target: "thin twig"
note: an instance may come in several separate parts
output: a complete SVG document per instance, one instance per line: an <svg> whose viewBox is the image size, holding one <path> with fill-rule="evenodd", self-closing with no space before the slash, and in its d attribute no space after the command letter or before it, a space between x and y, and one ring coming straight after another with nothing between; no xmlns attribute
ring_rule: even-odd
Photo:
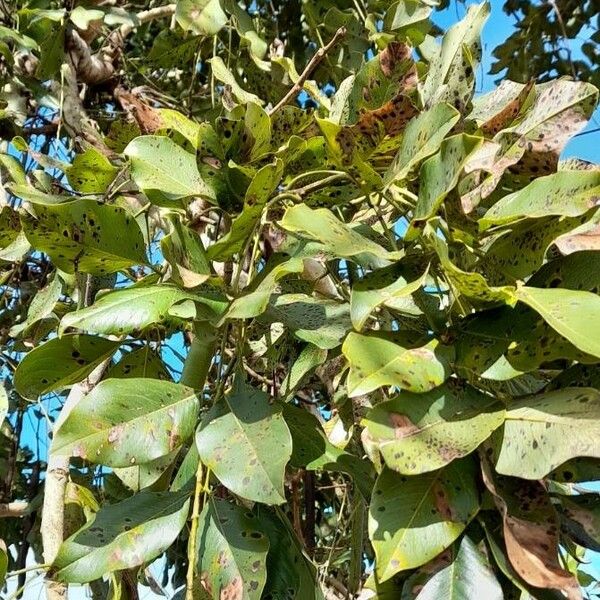
<svg viewBox="0 0 600 600"><path fill-rule="evenodd" d="M302 90L305 82L313 71L318 66L325 56L346 34L346 27L340 27L336 32L331 40L323 47L317 50L294 85L278 103L276 106L269 111L269 116L271 116L296 97Z"/></svg>
<svg viewBox="0 0 600 600"><path fill-rule="evenodd" d="M198 527L199 523L201 495L204 489L203 484L203 464L199 459L196 475L196 479L191 520L191 527L188 548L188 564L186 576L186 592L185 596L186 600L193 600L194 595L193 591L195 574L197 547L196 549Z"/></svg>

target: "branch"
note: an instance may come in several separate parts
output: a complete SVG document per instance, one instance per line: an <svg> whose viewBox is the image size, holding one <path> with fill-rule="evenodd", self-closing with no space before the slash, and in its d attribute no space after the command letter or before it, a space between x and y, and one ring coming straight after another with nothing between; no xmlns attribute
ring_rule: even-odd
<svg viewBox="0 0 600 600"><path fill-rule="evenodd" d="M128 36L136 26L141 25L156 19L174 15L176 8L176 3L166 5L157 7L137 13L136 18L137 22L135 25L129 24L124 24L117 30L118 34L122 39Z"/></svg>
<svg viewBox="0 0 600 600"><path fill-rule="evenodd" d="M53 454L51 447L46 474L40 531L42 538L44 562L49 565L54 562L64 538L64 509L66 486L69 474L70 456ZM87 379L72 388L62 409L55 426L56 430L71 411L81 400L100 380L110 360L108 359L95 368ZM47 600L63 600L67 598L67 587L64 583L48 579L46 584Z"/></svg>
<svg viewBox="0 0 600 600"><path fill-rule="evenodd" d="M172 16L175 12L176 4L170 4L137 13L134 24L125 24L108 35L104 49L93 55L87 39L83 38L77 30L73 29L68 33L67 46L71 60L76 70L78 79L82 82L91 85L96 85L104 82L113 77L115 70L113 61L117 53L123 45L124 39L138 26L166 16Z"/></svg>
<svg viewBox="0 0 600 600"><path fill-rule="evenodd" d="M271 116L293 99L302 91L304 83L330 50L346 35L346 27L340 27L336 32L331 40L323 47L317 50L294 85L279 102L276 106L269 111L269 116Z"/></svg>
<svg viewBox="0 0 600 600"><path fill-rule="evenodd" d="M23 517L29 515L29 503L21 501L17 501L13 502L5 503L0 504L0 518Z"/></svg>

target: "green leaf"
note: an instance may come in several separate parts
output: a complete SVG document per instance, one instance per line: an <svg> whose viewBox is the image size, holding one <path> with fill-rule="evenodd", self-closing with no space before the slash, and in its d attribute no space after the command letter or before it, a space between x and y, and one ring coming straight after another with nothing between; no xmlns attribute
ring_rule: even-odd
<svg viewBox="0 0 600 600"><path fill-rule="evenodd" d="M182 65L191 63L198 49L202 40L201 36L186 35L179 31L174 31L170 29L162 29L154 39L151 49L147 56L148 61L152 64L167 69L175 67L181 68ZM170 110L168 109L160 109L161 114L163 110Z"/></svg>
<svg viewBox="0 0 600 600"><path fill-rule="evenodd" d="M246 41L250 46L250 51L255 59L263 59L268 49L268 45L266 41L262 39L256 30L253 24L252 19L246 10L240 7L236 0L221 0L222 7L232 15L234 25L240 37Z"/></svg>
<svg viewBox="0 0 600 600"><path fill-rule="evenodd" d="M505 408L496 398L484 394L473 387L450 382L427 393L419 395L405 392L389 401L377 405L369 411L364 422L369 436L377 445L388 467L405 475L415 475L439 469L447 464L472 452L504 422Z"/></svg>
<svg viewBox="0 0 600 600"><path fill-rule="evenodd" d="M182 148L167 137L146 135L136 138L128 144L123 153L130 159L132 176L136 184L143 190L158 190L169 199L177 199L192 196L199 196L212 202L216 200L215 192L202 178L198 169L195 156Z"/></svg>
<svg viewBox="0 0 600 600"><path fill-rule="evenodd" d="M475 466L470 460L457 461L438 471L418 476L404 476L385 468L376 481L369 512L369 535L376 554L376 572L379 579L384 581L401 571L414 568L425 564L451 545L456 540L479 509L479 494L475 478Z"/></svg>
<svg viewBox="0 0 600 600"><path fill-rule="evenodd" d="M135 492L151 487L158 483L155 488L164 489L164 487L159 487L161 482L167 483L173 468L179 449L177 449L172 452L164 456L143 464L120 468L113 469L113 472L126 487Z"/></svg>
<svg viewBox="0 0 600 600"><path fill-rule="evenodd" d="M350 332L341 349L350 366L347 382L348 396L353 397L362 395L384 386L393 386L418 393L427 392L445 381L449 374L449 367L445 350L438 346L438 341L433 341L423 347L407 349L387 339Z"/></svg>
<svg viewBox="0 0 600 600"><path fill-rule="evenodd" d="M97 463L115 467L128 467L135 464L146 463L166 455L181 446L193 433L198 410L198 399L192 389L178 384L146 378L110 379L101 382L74 407L55 433L51 452L61 455L78 456Z"/></svg>
<svg viewBox="0 0 600 600"><path fill-rule="evenodd" d="M575 217L582 215L592 208L598 205L598 198L600 194L600 172L589 171L585 172L569 171L563 171L544 177L540 177L536 179L523 189L503 197L491 207L479 222L480 229L485 230L494 225L504 225L527 218L537 218L555 215Z"/></svg>
<svg viewBox="0 0 600 600"><path fill-rule="evenodd" d="M154 324L167 325L179 323L179 319L170 315L169 311L175 304L188 300L197 301L206 311L205 318L214 318L224 310L226 303L219 294L208 292L202 294L184 291L172 285L163 284L146 287L132 287L113 291L98 298L92 306L69 313L63 317L60 327L61 333L70 327L107 335L114 334L120 335L146 329Z"/></svg>
<svg viewBox="0 0 600 600"><path fill-rule="evenodd" d="M108 187L116 177L118 169L112 165L104 155L94 148L90 147L82 154L77 154L74 159L72 164L67 171L67 178L73 189L81 193L88 194L101 194L105 193Z"/></svg>
<svg viewBox="0 0 600 600"><path fill-rule="evenodd" d="M190 30L194 33L199 35L210 36L217 34L224 26L227 22L227 16L221 8L221 4L219 0L178 0L175 16L177 21L182 28L186 30Z"/></svg>
<svg viewBox="0 0 600 600"><path fill-rule="evenodd" d="M36 204L34 210L37 218L23 217L23 228L28 240L35 249L47 253L58 267L71 274L76 271L98 275L115 272L128 267L147 263L143 235L136 221L123 208L103 204L90 199L82 199L53 205Z"/></svg>
<svg viewBox="0 0 600 600"><path fill-rule="evenodd" d="M305 267L301 258L292 258L283 262L276 263L272 268L268 266L261 272L259 277L252 282L250 289L239 297L233 300L226 315L226 318L233 319L247 319L260 315L267 309L269 301L277 286L277 282L282 278L293 273L301 273Z"/></svg>
<svg viewBox="0 0 600 600"><path fill-rule="evenodd" d="M264 102L256 95L246 91L240 86L232 72L228 69L220 56L213 56L209 61L215 78L231 88L231 92L241 104L253 102L260 105Z"/></svg>
<svg viewBox="0 0 600 600"><path fill-rule="evenodd" d="M524 398L511 404L507 410L503 433L499 445L496 468L499 473L527 479L541 479L568 460L577 457L583 456L600 458L600 427L597 422L600 415L600 391L590 388L567 388Z"/></svg>
<svg viewBox="0 0 600 600"><path fill-rule="evenodd" d="M600 296L590 292L557 288L549 289L524 286L518 288L516 294L518 299L538 312L550 326L580 350L593 356L600 357Z"/></svg>
<svg viewBox="0 0 600 600"><path fill-rule="evenodd" d="M286 518L258 504L257 515L260 529L265 533L269 540L269 550L266 561L267 579L262 597L274 600L323 600L323 595L317 580L317 572L315 567L305 555L297 537Z"/></svg>
<svg viewBox="0 0 600 600"><path fill-rule="evenodd" d="M452 598L463 599L480 597L486 600L504 600L505 597L502 588L495 577L489 561L485 555L481 552L468 536L464 536L461 542L455 557L451 564L434 574L423 587L415 600L438 600L442 598Z"/></svg>
<svg viewBox="0 0 600 600"><path fill-rule="evenodd" d="M351 328L349 304L316 298L303 294L284 294L276 298L265 315L270 321L283 323L286 328L292 331L297 338L309 342L322 349L330 349L339 346L347 333Z"/></svg>
<svg viewBox="0 0 600 600"><path fill-rule="evenodd" d="M214 600L222 600L226 598L245 600L260 600L267 577L266 564L269 547L269 538L259 529L260 524L255 514L248 510L224 500L210 496L200 516L197 541L198 572L206 582L206 587Z"/></svg>
<svg viewBox="0 0 600 600"><path fill-rule="evenodd" d="M18 212L7 205L4 205L0 210L0 248L4 249L15 241L18 237L21 231L21 224Z"/></svg>
<svg viewBox="0 0 600 600"><path fill-rule="evenodd" d="M284 417L292 435L293 443L293 451L290 460L290 464L298 468L305 468L309 470L322 470L345 473L351 476L356 486L365 499L369 500L373 484L373 469L369 463L354 455L333 445L327 437L316 417L307 411L290 404L284 404L282 408Z"/></svg>
<svg viewBox="0 0 600 600"><path fill-rule="evenodd" d="M406 178L414 167L421 161L437 151L446 136L452 129L460 117L459 112L447 104L442 103L434 106L429 110L422 112L409 122L404 133L401 146L384 176L384 184L388 186L395 181L400 181Z"/></svg>
<svg viewBox="0 0 600 600"><path fill-rule="evenodd" d="M481 53L480 32L490 13L490 5L487 1L482 3L470 6L464 19L452 26L444 36L441 47L431 64L422 91L425 106L429 107L447 92L447 85L452 75L453 71L458 69L468 55L475 62L471 68L475 67Z"/></svg>
<svg viewBox="0 0 600 600"><path fill-rule="evenodd" d="M276 159L276 163L266 165L257 171L246 192L242 212L233 222L230 231L208 249L208 256L213 260L224 260L231 257L235 254L241 252L260 220L262 214L268 201L280 182L284 166L282 160Z"/></svg>
<svg viewBox="0 0 600 600"><path fill-rule="evenodd" d="M190 228L183 224L179 216L172 214L165 217L170 223L171 231L161 239L161 249L164 256L171 266L171 278L177 283L185 288L194 288L205 282L211 276L211 268L200 236Z"/></svg>
<svg viewBox="0 0 600 600"><path fill-rule="evenodd" d="M313 344L309 343L304 346L295 361L291 366L281 388L281 395L291 397L294 391L300 384L305 377L314 369L324 363L327 357L327 351Z"/></svg>
<svg viewBox="0 0 600 600"><path fill-rule="evenodd" d="M36 77L42 81L50 79L55 79L60 72L65 52L65 24L60 22L56 23L51 23L49 19L44 23L45 29L45 33L39 41L40 55L40 60L36 72Z"/></svg>
<svg viewBox="0 0 600 600"><path fill-rule="evenodd" d="M284 229L302 238L318 242L333 256L343 258L352 258L359 262L363 259L382 259L393 260L402 256L401 252L391 252L356 231L335 217L333 213L327 209L312 209L304 204L297 204L287 209L282 219L278 224Z"/></svg>
<svg viewBox="0 0 600 600"><path fill-rule="evenodd" d="M247 386L238 376L231 393L227 395L209 411L196 434L196 442L201 459L228 489L245 499L271 504L285 503L284 484L285 467L292 453L292 441L290 433L279 407L270 403L267 394Z"/></svg>
<svg viewBox="0 0 600 600"><path fill-rule="evenodd" d="M119 503L103 506L85 526L62 543L52 567L56 580L72 583L83 583L93 581L113 572L136 567L151 561L165 551L175 540L184 526L188 514L189 504L187 492L170 493L166 492L149 492L145 491L135 495Z"/></svg>
<svg viewBox="0 0 600 600"><path fill-rule="evenodd" d="M0 539L0 585L4 586L8 569L8 556L5 543Z"/></svg>
<svg viewBox="0 0 600 600"><path fill-rule="evenodd" d="M419 176L421 183L417 203L414 211L413 224L426 220L434 216L446 196L456 185L464 165L469 156L481 145L483 138L461 134L445 139L441 144L439 152L423 163ZM418 229L407 232L407 239L413 239Z"/></svg>
<svg viewBox="0 0 600 600"><path fill-rule="evenodd" d="M50 391L57 390L81 381L87 377L98 365L111 356L120 346L121 342L90 335L74 334L57 338L53 338L27 353L18 366L15 372L14 383L18 392L26 398L35 399Z"/></svg>
<svg viewBox="0 0 600 600"><path fill-rule="evenodd" d="M52 312L62 292L62 280L56 273L45 287L38 291L30 303L25 321L11 327L9 334L14 337L28 330L32 325L49 316Z"/></svg>
<svg viewBox="0 0 600 600"><path fill-rule="evenodd" d="M160 379L170 381L171 377L165 365L159 355L146 344L122 356L119 361L109 368L106 374L106 379L115 378L145 378Z"/></svg>
<svg viewBox="0 0 600 600"><path fill-rule="evenodd" d="M405 270L401 264L397 263L388 267L376 270L368 274L352 286L351 297L351 317L354 328L359 331L363 328L368 318L375 309L382 305L393 309L404 299L420 289L426 281L427 271L420 277L409 282L403 277Z"/></svg>

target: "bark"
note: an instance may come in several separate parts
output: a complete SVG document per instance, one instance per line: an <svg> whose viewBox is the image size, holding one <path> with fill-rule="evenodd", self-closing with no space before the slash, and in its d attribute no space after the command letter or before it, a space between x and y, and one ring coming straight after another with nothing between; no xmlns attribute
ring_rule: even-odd
<svg viewBox="0 0 600 600"><path fill-rule="evenodd" d="M13 501L15 502L4 503L0 504L0 518L23 517L29 514L29 503L22 501Z"/></svg>
<svg viewBox="0 0 600 600"><path fill-rule="evenodd" d="M69 472L69 456L53 454L51 446L48 462L45 481L41 524L40 531L42 539L44 562L50 565L55 559L64 537L64 504L66 488ZM100 380L108 363L107 361L97 367L86 380L74 386L69 394L55 426L56 430L67 416L80 401ZM46 585L47 600L63 600L67 598L67 586L63 583L48 579Z"/></svg>

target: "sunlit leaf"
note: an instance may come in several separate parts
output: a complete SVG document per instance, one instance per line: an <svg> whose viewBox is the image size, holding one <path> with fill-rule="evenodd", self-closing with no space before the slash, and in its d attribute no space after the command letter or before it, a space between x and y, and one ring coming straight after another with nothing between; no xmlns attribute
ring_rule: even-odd
<svg viewBox="0 0 600 600"><path fill-rule="evenodd" d="M95 580L115 571L132 568L154 559L167 549L175 540L184 526L189 509L188 492L169 493L165 492L141 492L119 503L105 506L79 531L63 542L51 568L58 580L73 583L83 583Z"/></svg>
<svg viewBox="0 0 600 600"><path fill-rule="evenodd" d="M27 354L20 363L15 373L14 384L19 393L27 398L34 399L50 391L60 389L83 380L101 363L115 352L120 345L120 342L90 335L75 334L52 339L34 349Z"/></svg>
<svg viewBox="0 0 600 600"><path fill-rule="evenodd" d="M438 471L418 476L404 476L385 468L378 478L374 489L369 512L369 536L376 553L376 571L380 581L385 581L398 572L420 566L431 560L455 541L479 509L479 494L476 486L474 465L468 460L455 462Z"/></svg>
<svg viewBox="0 0 600 600"><path fill-rule="evenodd" d="M269 547L269 539L260 528L260 522L252 512L222 499L211 496L208 500L199 519L197 543L197 566L209 595L215 600L226 598L245 600L259 600L267 578L266 564Z"/></svg>
<svg viewBox="0 0 600 600"><path fill-rule="evenodd" d="M368 412L365 425L371 438L377 445L388 467L405 475L415 475L435 470L474 451L497 428L504 422L505 408L494 397L485 395L472 387L448 383L422 395L403 392L392 400L379 404Z"/></svg>
<svg viewBox="0 0 600 600"><path fill-rule="evenodd" d="M125 467L148 462L165 455L180 447L193 434L198 408L198 399L192 390L183 385L147 378L131 378L127 379L111 379L101 382L74 407L55 433L52 445L52 453L83 457L91 461L115 467ZM144 439L144 444L140 444L140 439Z"/></svg>
<svg viewBox="0 0 600 600"><path fill-rule="evenodd" d="M350 333L343 344L342 350L350 365L347 383L349 397L353 397L368 393L383 386L391 386L419 393L428 391L441 384L447 378L449 371L447 352L434 342L420 348L404 348L390 340L383 338Z"/></svg>
<svg viewBox="0 0 600 600"><path fill-rule="evenodd" d="M280 504L285 501L283 486L285 467L292 453L292 439L279 407L270 403L267 394L246 385L238 377L234 389L210 410L197 432L196 441L201 459L228 489L244 498L269 504Z"/></svg>

